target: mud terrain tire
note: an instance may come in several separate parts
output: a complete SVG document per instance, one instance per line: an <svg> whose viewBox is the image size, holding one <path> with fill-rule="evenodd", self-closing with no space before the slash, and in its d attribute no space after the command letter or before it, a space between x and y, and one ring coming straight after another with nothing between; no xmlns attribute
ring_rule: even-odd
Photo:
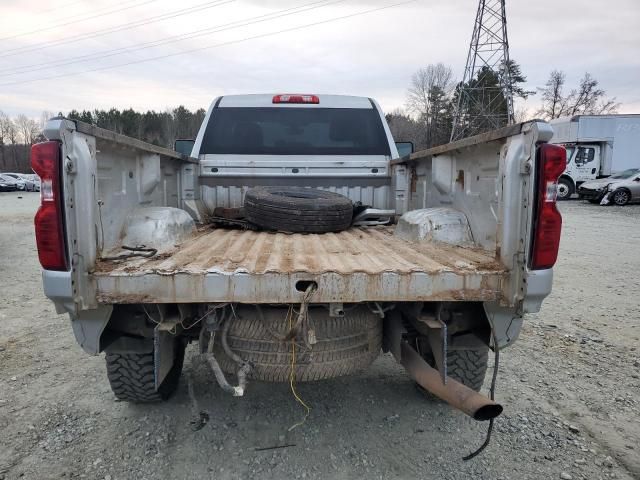
<svg viewBox="0 0 640 480"><path fill-rule="evenodd" d="M480 391L483 385L487 369L489 348L485 347L480 349L470 350L453 350L448 352L447 359L447 374L451 378L476 391ZM433 356L430 351L424 354L423 357L428 364L434 368L436 368ZM426 338L423 344L428 344ZM421 387L418 386L420 391Z"/></svg>
<svg viewBox="0 0 640 480"><path fill-rule="evenodd" d="M477 350L470 350L450 351L447 358L447 370L450 377L470 388L479 392L483 385L487 369L488 357L488 348Z"/></svg>
<svg viewBox="0 0 640 480"><path fill-rule="evenodd" d="M174 393L177 388L182 369L185 352L185 346L182 341L176 340L175 345L174 364L158 390L155 389L154 366L154 352L142 354L106 354L107 374L111 388L116 397L120 400L136 403L146 403L157 402L166 400Z"/></svg>

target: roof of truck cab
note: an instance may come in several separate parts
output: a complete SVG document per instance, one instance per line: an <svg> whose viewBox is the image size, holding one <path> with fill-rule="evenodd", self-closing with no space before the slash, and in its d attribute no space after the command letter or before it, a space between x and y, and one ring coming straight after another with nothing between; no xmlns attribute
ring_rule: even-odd
<svg viewBox="0 0 640 480"><path fill-rule="evenodd" d="M216 108L233 107L255 107L314 108L353 108L372 109L373 105L371 99L364 97L340 95L327 95L308 93L303 93L316 95L319 99L319 104L287 104L283 103L277 104L272 103L274 95L286 94L289 92L279 92L281 93L263 94L233 95L223 96L216 100Z"/></svg>

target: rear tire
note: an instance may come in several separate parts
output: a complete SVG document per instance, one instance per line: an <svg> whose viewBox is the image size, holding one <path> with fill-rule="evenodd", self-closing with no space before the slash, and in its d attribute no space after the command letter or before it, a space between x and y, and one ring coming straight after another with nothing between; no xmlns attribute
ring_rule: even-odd
<svg viewBox="0 0 640 480"><path fill-rule="evenodd" d="M155 387L154 364L154 352L142 354L133 353L121 354L106 354L107 374L111 388L116 397L120 400L136 403L147 403L165 401L176 391L184 362L185 346L181 340L176 339L174 349L174 364L157 391Z"/></svg>
<svg viewBox="0 0 640 480"><path fill-rule="evenodd" d="M457 350L449 351L447 357L447 376L476 391L479 392L483 385L487 369L489 348L485 347L480 349L470 350ZM422 356L433 368L436 368L432 353L428 352ZM424 338L424 343L429 343Z"/></svg>
<svg viewBox="0 0 640 480"><path fill-rule="evenodd" d="M448 375L455 380L476 391L480 391L483 385L486 374L488 361L488 346L486 349L453 351L448 353L447 364Z"/></svg>

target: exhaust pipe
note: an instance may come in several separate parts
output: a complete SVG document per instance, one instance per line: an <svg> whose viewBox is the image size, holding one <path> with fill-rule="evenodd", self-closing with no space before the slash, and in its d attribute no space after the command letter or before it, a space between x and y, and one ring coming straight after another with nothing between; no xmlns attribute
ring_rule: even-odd
<svg viewBox="0 0 640 480"><path fill-rule="evenodd" d="M430 366L407 342L401 341L400 362L415 381L426 390L478 421L490 420L499 416L503 412L503 407L487 397L448 377L445 385L438 371Z"/></svg>

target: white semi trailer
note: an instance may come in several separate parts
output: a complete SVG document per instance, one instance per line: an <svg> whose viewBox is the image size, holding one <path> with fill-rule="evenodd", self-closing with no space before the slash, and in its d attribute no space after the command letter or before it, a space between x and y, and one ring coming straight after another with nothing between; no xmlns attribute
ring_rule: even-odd
<svg viewBox="0 0 640 480"><path fill-rule="evenodd" d="M557 119L550 122L555 132L551 142L565 146L567 150L567 167L559 181L558 188L558 199L568 199L577 191L577 187L582 183L593 179L602 178L632 168L640 168L640 149L638 141L640 134L640 114L630 114L626 115L582 115Z"/></svg>

